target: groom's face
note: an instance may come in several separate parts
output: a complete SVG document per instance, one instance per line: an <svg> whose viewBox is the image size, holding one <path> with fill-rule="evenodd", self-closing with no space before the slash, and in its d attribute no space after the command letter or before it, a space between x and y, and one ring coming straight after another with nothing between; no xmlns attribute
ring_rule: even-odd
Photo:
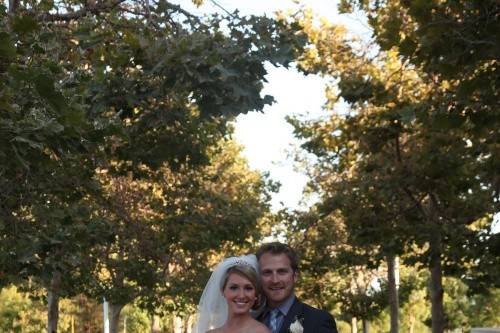
<svg viewBox="0 0 500 333"><path fill-rule="evenodd" d="M290 261L286 254L280 254L264 253L259 260L260 274L264 293L267 298L267 301L270 307L277 307L293 293L295 283L297 279L297 273L292 269Z"/></svg>

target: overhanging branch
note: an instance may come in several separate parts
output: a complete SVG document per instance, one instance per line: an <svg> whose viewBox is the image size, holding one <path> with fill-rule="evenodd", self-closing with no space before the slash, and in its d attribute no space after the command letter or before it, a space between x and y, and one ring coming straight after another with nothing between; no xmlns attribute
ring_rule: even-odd
<svg viewBox="0 0 500 333"><path fill-rule="evenodd" d="M126 0L115 0L113 1L97 3L96 5L87 6L77 11L69 13L58 14L52 14L46 13L41 16L41 19L45 21L70 21L78 19L90 13L94 14L98 14L102 12L107 12L113 9L125 1Z"/></svg>

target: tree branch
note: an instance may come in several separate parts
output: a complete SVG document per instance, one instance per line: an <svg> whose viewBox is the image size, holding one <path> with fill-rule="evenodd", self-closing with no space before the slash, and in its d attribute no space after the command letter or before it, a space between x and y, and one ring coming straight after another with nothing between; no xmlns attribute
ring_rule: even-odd
<svg viewBox="0 0 500 333"><path fill-rule="evenodd" d="M104 2L98 3L94 5L87 6L75 12L69 13L59 14L52 14L46 13L41 16L41 19L45 21L70 21L78 19L85 16L89 13L96 14L103 12L107 12L111 10L125 1L126 0L114 0L109 2ZM17 1L13 0L11 1Z"/></svg>
<svg viewBox="0 0 500 333"><path fill-rule="evenodd" d="M172 10L180 13L187 17L189 20L193 19L194 20L198 23L200 23L200 20L198 16L194 15L187 11L180 7L182 6L178 5L172 4L168 2L166 4L168 8Z"/></svg>
<svg viewBox="0 0 500 333"><path fill-rule="evenodd" d="M211 0L209 1L213 3L211 4L215 4L214 5L222 10L227 13L230 17L235 18L236 18L236 17L221 5L216 1L215 0Z"/></svg>

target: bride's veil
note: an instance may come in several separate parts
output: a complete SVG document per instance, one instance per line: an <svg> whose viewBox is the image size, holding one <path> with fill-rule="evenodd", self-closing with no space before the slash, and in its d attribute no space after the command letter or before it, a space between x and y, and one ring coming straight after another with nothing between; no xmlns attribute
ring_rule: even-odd
<svg viewBox="0 0 500 333"><path fill-rule="evenodd" d="M211 329L222 326L227 321L227 304L220 289L220 285L221 281L224 276L227 269L233 266L242 264L251 266L258 272L258 266L256 256L252 254L243 256L227 258L217 265L205 287L198 306L197 321L194 326L193 333L204 333Z"/></svg>

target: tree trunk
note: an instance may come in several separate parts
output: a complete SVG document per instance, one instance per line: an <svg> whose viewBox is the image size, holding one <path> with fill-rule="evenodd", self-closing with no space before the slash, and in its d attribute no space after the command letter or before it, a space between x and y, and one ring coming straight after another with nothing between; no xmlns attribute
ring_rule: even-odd
<svg viewBox="0 0 500 333"><path fill-rule="evenodd" d="M187 320L185 322L185 332L188 333L192 333L193 326L194 324L195 316L193 315L188 315Z"/></svg>
<svg viewBox="0 0 500 333"><path fill-rule="evenodd" d="M9 0L9 13L16 13L18 11L20 3L20 0Z"/></svg>
<svg viewBox="0 0 500 333"><path fill-rule="evenodd" d="M397 256L391 255L387 257L388 271L388 291L389 295L390 317L390 333L399 333L399 307L398 286L399 282L397 277L399 274L398 260Z"/></svg>
<svg viewBox="0 0 500 333"><path fill-rule="evenodd" d="M106 333L110 333L109 330L109 303L104 297L103 300L102 308L103 312L103 332Z"/></svg>
<svg viewBox="0 0 500 333"><path fill-rule="evenodd" d="M414 315L410 315L409 326L409 333L414 333L414 327L416 319Z"/></svg>
<svg viewBox="0 0 500 333"><path fill-rule="evenodd" d="M367 319L363 319L362 321L362 325L363 333L368 333L370 332L370 328L369 321Z"/></svg>
<svg viewBox="0 0 500 333"><path fill-rule="evenodd" d="M48 291L47 300L48 312L47 333L56 333L58 324L59 314L59 307L58 309L59 301L59 292L61 281L61 273L58 271L54 271Z"/></svg>
<svg viewBox="0 0 500 333"><path fill-rule="evenodd" d="M156 315L152 315L152 318L151 333L159 333L161 329L160 324L160 318L157 316Z"/></svg>
<svg viewBox="0 0 500 333"><path fill-rule="evenodd" d="M183 323L182 318L181 318L176 315L174 317L173 323L174 321L174 333L182 333L183 331Z"/></svg>
<svg viewBox="0 0 500 333"><path fill-rule="evenodd" d="M445 319L443 301L443 294L444 294L442 282L441 248L441 236L439 232L435 232L431 237L430 248L430 263L429 267L430 271L430 277L429 290L431 302L432 332L433 333L443 333L445 329Z"/></svg>
<svg viewBox="0 0 500 333"><path fill-rule="evenodd" d="M357 333L357 319L356 317L352 317L351 320L351 333Z"/></svg>
<svg viewBox="0 0 500 333"><path fill-rule="evenodd" d="M438 200L434 194L430 193L423 207L426 217L429 229L429 251L430 255L429 262L430 277L429 286L429 292L431 303L432 333L444 333L445 327L446 326L443 302L443 294L444 294L442 282L442 264L441 260L442 252L442 238L440 218L438 214Z"/></svg>
<svg viewBox="0 0 500 333"><path fill-rule="evenodd" d="M110 333L118 333L119 329L120 317L120 313L124 306L124 304L117 304L109 303L109 313L110 329Z"/></svg>

